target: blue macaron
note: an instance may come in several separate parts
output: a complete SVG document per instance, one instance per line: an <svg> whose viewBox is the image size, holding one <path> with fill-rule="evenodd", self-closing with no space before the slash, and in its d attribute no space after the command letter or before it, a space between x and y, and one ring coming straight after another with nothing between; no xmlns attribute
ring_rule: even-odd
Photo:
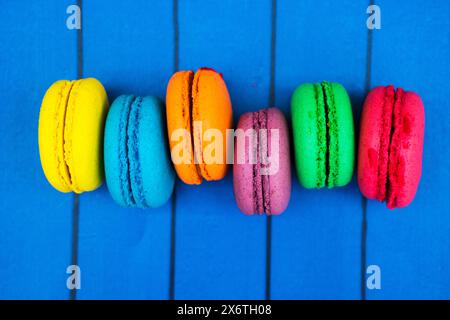
<svg viewBox="0 0 450 320"><path fill-rule="evenodd" d="M125 207L154 208L164 205L170 197L174 188L175 176L171 162L167 144L164 111L164 105L159 99L152 97L138 97L131 95L122 95L117 98L110 107L105 126L104 149L105 172L107 185L114 200L119 204Z"/></svg>

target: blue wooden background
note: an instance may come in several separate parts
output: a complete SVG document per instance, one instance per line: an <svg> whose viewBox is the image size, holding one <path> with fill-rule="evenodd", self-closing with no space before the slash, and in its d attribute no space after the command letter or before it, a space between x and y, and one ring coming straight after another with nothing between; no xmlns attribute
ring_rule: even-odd
<svg viewBox="0 0 450 320"><path fill-rule="evenodd" d="M265 299L343 299L450 298L450 235L449 180L448 117L450 33L450 1L376 1L381 9L381 29L369 32L366 26L368 1L263 0L203 1L198 0L148 1L78 1L82 8L82 31L68 30L66 8L77 0L21 1L6 0L2 4L0 43L0 136L0 298L110 299ZM244 112L274 105L282 109L289 118L289 97L299 83L326 80L341 82L348 90L352 100L357 125L363 99L370 87L392 83L422 95L426 110L426 121L423 175L415 201L406 209L390 211L382 204L361 198L355 178L348 187L330 190L304 190L295 177L289 209L279 217L247 217L240 213L234 201L231 172L223 181L190 186L177 182L175 196L168 204L157 210L123 209L113 202L105 186L94 192L82 194L79 198L55 191L46 181L40 166L37 139L37 130L40 102L48 86L56 80L93 76L103 82L111 101L120 94L156 95L164 99L167 81L176 69L195 69L202 66L213 67L223 73L231 95L235 120ZM66 286L66 267L76 262L81 267L81 289L72 293ZM381 290L366 289L366 268L369 264L381 267Z"/></svg>

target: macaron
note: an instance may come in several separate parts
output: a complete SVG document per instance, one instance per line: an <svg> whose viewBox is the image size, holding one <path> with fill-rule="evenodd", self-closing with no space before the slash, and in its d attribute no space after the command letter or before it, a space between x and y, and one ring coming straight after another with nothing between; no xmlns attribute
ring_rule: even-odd
<svg viewBox="0 0 450 320"><path fill-rule="evenodd" d="M226 129L232 129L232 107L228 90L221 74L210 68L201 68L196 71L180 71L175 73L169 81L166 94L167 126L172 160L179 178L186 184L201 184L203 179L209 181L220 180L226 175L227 169L226 156L227 152Z"/></svg>
<svg viewBox="0 0 450 320"><path fill-rule="evenodd" d="M306 188L321 188L326 186L330 188L343 186L349 183L353 175L355 151L354 132L354 125L351 105L349 97L344 87L338 83L324 81L320 83L309 83L300 85L295 91L291 100L291 107L295 160L297 173L300 183Z"/></svg>
<svg viewBox="0 0 450 320"><path fill-rule="evenodd" d="M245 113L240 117L235 134L233 176L233 182L235 198L239 209L246 215L258 214L277 215L282 213L287 207L290 199L291 189L291 175L289 141L289 133L286 120L282 112L274 107L254 112Z"/></svg>
<svg viewBox="0 0 450 320"><path fill-rule="evenodd" d="M377 87L370 91L365 100L362 112L358 154L358 182L361 191L366 198L386 201L387 207L391 209L404 207L411 203L417 191L422 171L422 160L424 129L424 106L419 95L411 91L405 91L401 88L394 89L393 85Z"/></svg>
<svg viewBox="0 0 450 320"><path fill-rule="evenodd" d="M45 93L40 110L38 132L38 139L41 164L45 175L50 184L59 191L80 193L98 188L102 183L104 176L102 151L103 145L103 132L108 106L108 99L104 88L100 82L92 77L73 81L65 80L59 80L52 84Z"/></svg>
<svg viewBox="0 0 450 320"><path fill-rule="evenodd" d="M152 97L139 97L131 95L121 95L113 102L107 116L104 138L104 153L106 180L108 188L113 199L120 205L124 207L154 208L159 207L166 203L170 197L174 187L175 175L170 160L167 146L164 110L164 105L159 99Z"/></svg>

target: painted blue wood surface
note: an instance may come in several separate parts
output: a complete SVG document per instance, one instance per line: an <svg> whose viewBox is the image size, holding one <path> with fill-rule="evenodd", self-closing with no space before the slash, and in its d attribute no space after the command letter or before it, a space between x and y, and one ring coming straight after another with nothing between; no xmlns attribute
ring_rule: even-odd
<svg viewBox="0 0 450 320"><path fill-rule="evenodd" d="M0 181L0 299L48 298L57 299L67 299L70 293L66 287L66 269L71 263L72 215L72 195L60 193L52 188L46 180L40 165L37 132L40 105L45 92L52 82L58 79L71 79L76 77L76 32L70 32L65 26L65 11L70 2L53 0L48 2L46 11L38 2L9 1L2 4L2 31L0 35L0 98L2 102L0 109L1 126Z"/></svg>
<svg viewBox="0 0 450 320"><path fill-rule="evenodd" d="M448 96L450 89L448 78L450 71L449 55L450 51L450 34L449 21L450 5L448 1L425 2L415 1L379 1L382 12L382 23L381 30L374 30L372 76L372 86L391 84L420 93L425 107L425 136L422 177L416 197L409 207L392 212L382 204L372 201L368 203L367 265L375 264L380 266L382 277L381 290L367 290L368 297L373 299L386 298L419 299L450 298L450 275L448 271L450 260L450 220L448 198L448 180L450 182L448 138Z"/></svg>
<svg viewBox="0 0 450 320"><path fill-rule="evenodd" d="M44 4L27 1L9 1L2 5L2 31L0 35L0 93L1 145L0 166L0 298L68 298L66 267L71 264L73 195L56 192L46 181L40 165L37 141L37 127L40 103L46 89L57 79L75 79L77 64L76 31L66 29L66 7L76 2L50 0ZM426 107L426 121L423 175L416 198L408 208L390 212L382 203L367 201L367 265L380 265L382 290L365 290L366 298L450 298L450 277L446 271L450 255L450 221L447 191L449 151L446 146L448 132L446 99L450 89L446 81L449 73L449 1L380 1L382 29L373 31L371 86L391 84L420 93ZM362 199L354 179L348 187L331 190L304 190L294 174L291 202L286 213L272 219L271 297L275 299L320 298L358 299L362 297ZM240 213L234 201L231 173L224 180L190 187L177 181L175 269L174 294L177 299L211 298L264 299L266 286L266 217L247 217ZM82 271L82 289L77 292L77 298L152 298L165 299L169 298L171 202L159 210L134 210L119 208L104 186L99 190L81 195L79 212L78 261ZM341 82L349 91L357 120L365 92L367 41L366 15L367 1L285 1L277 1L275 80L275 104L289 117L289 98L298 83L326 80ZM164 100L167 82L174 69L173 1L95 1L85 0L83 4L83 76L97 77L104 85L111 101L120 94L156 95ZM235 123L241 114L268 106L270 81L271 1L191 1L179 0L179 69L188 69L209 66L223 73L232 98Z"/></svg>
<svg viewBox="0 0 450 320"><path fill-rule="evenodd" d="M249 218L240 213L234 199L232 184L232 175L230 171L228 175L222 182L205 182L199 186L190 186L179 184L177 200L175 298L181 299L192 298L264 299L265 285L266 217ZM180 1L179 13L180 29L180 69L196 69L203 66L213 67L223 74L230 93L236 123L237 117L245 111L254 111L267 106L269 85L270 43L270 1L240 1L238 11L235 2Z"/></svg>
<svg viewBox="0 0 450 320"><path fill-rule="evenodd" d="M82 299L103 298L168 299L169 291L170 234L171 202L167 203L164 207L152 210L132 209L121 208L114 202L105 185L100 190L82 195L80 199L79 262L83 278L83 286L77 296ZM153 95L163 99L165 94L165 86L173 70L172 5L170 1L162 1L155 3L147 1L135 1L132 6L126 2L114 2L84 1L83 6L83 37L84 77L91 76L98 78L104 85L109 95L110 103L120 94Z"/></svg>
<svg viewBox="0 0 450 320"><path fill-rule="evenodd" d="M307 190L301 187L295 174L291 200L288 210L281 216L273 219L272 266L272 298L337 299L346 298L360 299L360 287L361 209L361 196L355 181L346 187L333 189ZM291 95L297 86L306 82L319 82L325 80L339 82L348 90L355 112L359 109L363 97L366 61L367 30L365 26L365 4L352 1L341 2L338 6L335 1L278 1L277 15L276 80L276 105L289 113Z"/></svg>

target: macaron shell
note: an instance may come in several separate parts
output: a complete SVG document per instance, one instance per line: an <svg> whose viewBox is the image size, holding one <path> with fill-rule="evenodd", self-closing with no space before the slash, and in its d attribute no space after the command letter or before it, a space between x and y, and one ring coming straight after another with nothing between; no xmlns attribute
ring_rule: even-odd
<svg viewBox="0 0 450 320"><path fill-rule="evenodd" d="M313 84L307 83L299 86L294 92L291 101L291 110L293 133L295 161L297 173L300 183L306 188L319 188L325 186L325 165L327 144L326 137L326 125L324 112L322 112L323 108L318 107L318 103L323 103L323 93L319 84Z"/></svg>
<svg viewBox="0 0 450 320"><path fill-rule="evenodd" d="M207 180L220 180L225 176L227 171L226 156L227 152L226 137L226 129L232 129L232 107L228 91L225 82L220 74L210 69L203 68L198 70L195 74L193 83L192 92L193 103L192 114L194 125L193 131L194 147L195 153L200 162L198 166L202 177ZM211 145L211 137L205 136L205 132L210 132L222 135L222 148L220 148L220 144ZM216 157L208 157L215 148ZM219 158L216 163L211 163L215 158ZM195 123L201 124L201 128L197 127Z"/></svg>
<svg viewBox="0 0 450 320"><path fill-rule="evenodd" d="M75 81L70 94L67 107L64 134L65 140L64 147L66 163L69 169L72 183L72 189L77 193L94 190L100 186L102 182L104 174L103 163L103 136L105 120L108 108L108 100L105 90L100 82L93 78L88 78Z"/></svg>
<svg viewBox="0 0 450 320"><path fill-rule="evenodd" d="M328 108L329 113L328 118L334 124L330 124L329 131L330 141L329 145L330 161L329 159L330 174L328 187L341 186L347 185L351 180L354 172L355 152L355 146L354 125L353 116L350 99L344 87L338 83L331 83L332 99L334 109Z"/></svg>
<svg viewBox="0 0 450 320"><path fill-rule="evenodd" d="M374 199L377 197L378 189L378 172L379 152L381 145L381 139L383 127L383 108L378 106L383 106L384 102L384 87L377 87L370 91L365 100L361 116L359 137L358 158L358 173L357 177L360 190L364 196L370 199Z"/></svg>
<svg viewBox="0 0 450 320"><path fill-rule="evenodd" d="M411 203L416 193L420 180L422 169L422 159L425 115L422 100L415 92L406 92L399 88L396 94L397 96L394 108L394 131L391 140L389 166L389 185L387 205L390 209L404 207Z"/></svg>
<svg viewBox="0 0 450 320"><path fill-rule="evenodd" d="M393 86L384 87L380 86L375 88L370 91L365 100L361 116L358 153L358 168L357 172L358 182L360 190L365 197L371 199L377 199L384 202L386 194L387 173L389 154L388 152L390 140L391 123L395 92Z"/></svg>
<svg viewBox="0 0 450 320"><path fill-rule="evenodd" d="M194 162L194 148L192 142L193 141L191 123L192 125L191 112L190 107L192 103L191 94L192 85L194 74L192 71L179 71L174 74L169 81L166 94L166 104L167 126L170 148L171 152L178 156L185 156L190 160L186 163L176 163L172 153L172 160L174 163L175 169L180 179L187 184L200 184L202 179Z"/></svg>
<svg viewBox="0 0 450 320"><path fill-rule="evenodd" d="M113 199L120 205L124 207L129 207L135 205L132 195L131 186L129 176L127 149L127 128L130 109L135 97L131 95L122 95L115 99L110 108L107 116L104 135L104 160L106 181L108 189Z"/></svg>
<svg viewBox="0 0 450 320"><path fill-rule="evenodd" d="M281 214L287 207L289 203L291 191L291 167L290 160L289 133L287 123L283 114L279 109L273 108L269 108L267 111L268 147L268 155L273 158L270 161L272 168L271 175L267 175L269 182L270 214L275 215ZM275 132L278 132L277 142L276 140L274 144ZM278 152L272 149L273 146L278 147Z"/></svg>
<svg viewBox="0 0 450 320"><path fill-rule="evenodd" d="M253 163L250 159L256 159L257 144L256 137L246 137L244 133L253 128L253 115L251 111L242 115L239 120L235 134L236 137L234 147L233 181L233 188L236 201L239 208L244 214L251 215L255 213L255 206L254 201L255 194L253 182L254 178ZM254 156L252 157L249 150L253 150Z"/></svg>
<svg viewBox="0 0 450 320"><path fill-rule="evenodd" d="M130 163L132 187L136 202L139 207L150 207L155 208L164 205L169 199L173 191L175 180L175 174L171 164L166 134L164 106L159 99L152 97L144 97L140 102L140 108L135 108L131 111L129 128L134 127L136 131L134 135L129 134L128 137L134 137L133 142L136 144L138 153L129 158ZM134 191L139 191L139 195Z"/></svg>
<svg viewBox="0 0 450 320"><path fill-rule="evenodd" d="M42 168L47 179L54 188L62 192L68 192L72 191L70 177L68 169L64 161L64 124L66 112L66 105L73 82L65 80L61 80L54 83L49 87L44 96L41 107L39 117L38 135L39 149Z"/></svg>

